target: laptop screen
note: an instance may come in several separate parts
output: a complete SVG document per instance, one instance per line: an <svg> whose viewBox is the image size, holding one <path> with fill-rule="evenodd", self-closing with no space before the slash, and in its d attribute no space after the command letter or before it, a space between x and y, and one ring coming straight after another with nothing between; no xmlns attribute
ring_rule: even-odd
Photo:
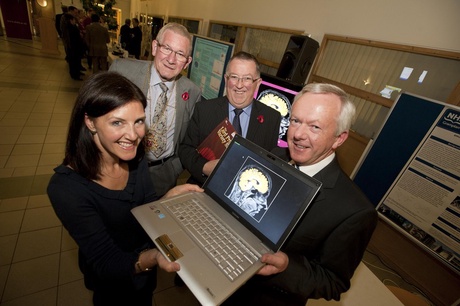
<svg viewBox="0 0 460 306"><path fill-rule="evenodd" d="M272 250L277 251L286 239L300 217L313 199L321 186L320 182L306 175L287 163L242 137L236 135L220 160L212 174L205 183L203 187L209 195L241 222L255 233Z"/></svg>

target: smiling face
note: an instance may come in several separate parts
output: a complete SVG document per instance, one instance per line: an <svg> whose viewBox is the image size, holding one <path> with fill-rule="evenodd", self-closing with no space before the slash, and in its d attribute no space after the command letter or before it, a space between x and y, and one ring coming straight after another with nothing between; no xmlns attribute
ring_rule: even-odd
<svg viewBox="0 0 460 306"><path fill-rule="evenodd" d="M102 159L106 161L111 160L119 160L128 161L133 159L136 155L138 145L142 140L145 134L145 115L142 103L138 101L132 101L102 116L95 118L91 118L85 115L85 122L87 127L94 135L94 140L101 153Z"/></svg>
<svg viewBox="0 0 460 306"><path fill-rule="evenodd" d="M191 61L190 52L190 41L185 37L170 30L167 30L160 41L154 40L152 43L152 53L154 57L153 61L162 81L171 81L180 74L182 70L187 68ZM168 55L167 55L160 51L160 45L164 46L173 51ZM184 62L178 61L176 52L187 56L187 60Z"/></svg>
<svg viewBox="0 0 460 306"><path fill-rule="evenodd" d="M305 93L293 104L290 124L287 135L290 157L299 165L312 165L322 160L331 154L345 141L348 136L348 131L342 132L340 135L336 136L337 123L337 119L340 113L341 103L340 99L334 94L327 94Z"/></svg>
<svg viewBox="0 0 460 306"><path fill-rule="evenodd" d="M261 81L257 72L256 64L252 61L248 60L237 59L233 59L228 65L226 75L229 76L236 76L240 78L233 82L230 77L225 77L226 90L226 94L230 103L233 107L241 109L244 108L251 104L255 93L258 89L260 85ZM250 76L255 82L249 84L245 84L241 78Z"/></svg>

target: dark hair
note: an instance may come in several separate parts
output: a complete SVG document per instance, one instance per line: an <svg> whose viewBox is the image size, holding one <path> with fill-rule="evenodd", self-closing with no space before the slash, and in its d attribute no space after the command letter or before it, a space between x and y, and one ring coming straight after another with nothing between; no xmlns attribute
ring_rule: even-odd
<svg viewBox="0 0 460 306"><path fill-rule="evenodd" d="M85 115L94 118L102 116L130 102L135 101L141 102L145 110L147 102L145 97L141 90L134 84L126 78L115 72L101 72L91 76L85 81L80 89L71 115L66 145L65 156L63 164L72 167L75 172L86 178L91 180L99 178L99 174L101 159L101 153L94 141L93 136L85 123ZM145 153L142 140L137 150L136 159L141 159Z"/></svg>
<svg viewBox="0 0 460 306"><path fill-rule="evenodd" d="M100 21L100 17L99 15L94 13L95 14L91 14L91 21L94 22L98 22Z"/></svg>
<svg viewBox="0 0 460 306"><path fill-rule="evenodd" d="M228 70L229 65L233 60L238 59L238 60L251 61L255 63L256 67L257 78L258 77L260 77L260 65L256 57L249 53L244 51L240 51L235 54L232 57L227 65L226 71L227 70Z"/></svg>

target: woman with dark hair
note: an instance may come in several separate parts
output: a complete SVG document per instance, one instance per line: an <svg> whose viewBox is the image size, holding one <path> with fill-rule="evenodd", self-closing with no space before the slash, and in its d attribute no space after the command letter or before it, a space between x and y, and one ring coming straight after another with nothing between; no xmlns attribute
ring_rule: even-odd
<svg viewBox="0 0 460 306"><path fill-rule="evenodd" d="M152 305L152 294L156 286L156 265L169 272L177 271L180 267L177 263L170 262L163 257L130 212L133 207L153 201L157 199L151 183L142 142L145 132L145 113L146 99L140 89L127 79L117 73L111 72L102 72L91 76L80 89L71 117L63 164L56 168L47 190L54 210L64 226L79 246L79 265L84 277L86 287L93 291L93 305ZM185 184L171 189L164 197L168 197L188 191L203 191L198 186Z"/></svg>

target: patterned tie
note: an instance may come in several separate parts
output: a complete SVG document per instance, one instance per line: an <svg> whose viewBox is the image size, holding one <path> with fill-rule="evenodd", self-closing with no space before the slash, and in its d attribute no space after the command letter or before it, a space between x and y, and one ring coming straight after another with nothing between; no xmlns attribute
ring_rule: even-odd
<svg viewBox="0 0 460 306"><path fill-rule="evenodd" d="M235 108L234 110L235 116L233 120L232 124L235 129L236 133L242 136L242 131L240 121L240 114L244 111L241 109L237 109Z"/></svg>
<svg viewBox="0 0 460 306"><path fill-rule="evenodd" d="M166 149L167 127L167 113L166 109L167 105L167 95L168 87L163 83L158 84L162 88L162 92L158 98L154 111L153 117L152 140L152 146L151 150L154 155L158 158L164 153Z"/></svg>

